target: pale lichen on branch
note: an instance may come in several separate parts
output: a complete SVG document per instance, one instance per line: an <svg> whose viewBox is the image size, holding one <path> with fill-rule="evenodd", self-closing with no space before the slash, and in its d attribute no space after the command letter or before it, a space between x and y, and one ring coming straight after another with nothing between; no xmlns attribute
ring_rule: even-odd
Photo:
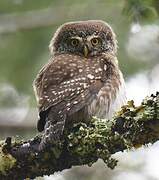
<svg viewBox="0 0 159 180"><path fill-rule="evenodd" d="M117 164L117 160L113 159L111 155L117 152L122 151L150 143L156 142L159 138L159 93L156 93L156 95L152 95L144 99L140 106L135 107L133 101L129 101L127 105L123 106L121 111L117 113L112 120L104 120L93 118L89 124L82 123L74 125L74 126L69 132L65 132L64 138L61 146L57 147L49 147L43 152L38 152L37 149L41 139L41 135L36 136L32 139L25 142L12 142L10 145L10 141L6 141L5 145L1 142L0 153L0 179L23 179L27 177L32 178L39 176L48 175L52 174L55 172L70 168L76 165L82 165L86 164L90 166L100 158L107 164L107 166L113 169Z"/></svg>

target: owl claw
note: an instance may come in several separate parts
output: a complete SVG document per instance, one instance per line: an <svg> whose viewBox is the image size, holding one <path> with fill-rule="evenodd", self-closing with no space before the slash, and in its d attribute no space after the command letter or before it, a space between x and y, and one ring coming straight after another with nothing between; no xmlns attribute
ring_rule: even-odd
<svg viewBox="0 0 159 180"><path fill-rule="evenodd" d="M49 147L50 146L54 146L59 145L61 141L60 140L60 139L57 140L56 138L56 141L49 138L50 139L46 139L42 140L39 146L39 151L43 151Z"/></svg>
<svg viewBox="0 0 159 180"><path fill-rule="evenodd" d="M39 151L43 151L45 149L50 146L57 145L59 145L61 141L62 133L64 131L59 130L55 130L56 126L50 126L50 127L46 129L44 134L42 138L42 140L39 146Z"/></svg>

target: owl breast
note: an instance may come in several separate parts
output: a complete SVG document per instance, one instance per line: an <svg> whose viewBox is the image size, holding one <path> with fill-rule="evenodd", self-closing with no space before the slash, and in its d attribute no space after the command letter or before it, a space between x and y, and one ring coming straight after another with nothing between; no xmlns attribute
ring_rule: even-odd
<svg viewBox="0 0 159 180"><path fill-rule="evenodd" d="M96 97L91 103L88 108L88 111L91 116L94 116L103 119L111 119L115 112L116 112L121 108L122 104L123 106L126 102L125 83L122 75L120 71L119 74L119 78L113 78L106 81L104 85L98 93Z"/></svg>

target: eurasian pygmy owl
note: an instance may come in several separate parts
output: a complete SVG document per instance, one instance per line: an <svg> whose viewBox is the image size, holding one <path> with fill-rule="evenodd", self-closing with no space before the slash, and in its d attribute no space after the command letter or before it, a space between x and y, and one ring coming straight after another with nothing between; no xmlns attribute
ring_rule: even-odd
<svg viewBox="0 0 159 180"><path fill-rule="evenodd" d="M123 77L118 65L118 61L116 57L117 49L117 43L115 35L113 31L109 25L103 21L95 20L91 20L87 21L71 22L60 26L54 35L50 43L51 58L49 62L41 69L34 82L34 87L37 99L39 110L39 120L37 126L39 131L44 131L42 141L40 145L40 149L43 149L47 144L59 142L63 134L64 128L72 127L73 123L84 121L87 122L94 116L101 118L111 118L114 112L118 110L125 102L124 83Z"/></svg>

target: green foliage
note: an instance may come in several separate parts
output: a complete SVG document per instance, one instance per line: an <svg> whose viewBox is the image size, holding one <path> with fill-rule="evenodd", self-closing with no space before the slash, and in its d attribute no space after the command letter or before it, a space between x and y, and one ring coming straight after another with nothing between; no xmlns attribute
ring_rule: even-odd
<svg viewBox="0 0 159 180"><path fill-rule="evenodd" d="M49 54L48 45L53 33L59 25L65 22L72 20L95 19L102 19L109 22L116 24L114 28L120 30L118 29L122 29L118 32L121 39L125 39L122 37L125 36L128 26L121 26L121 22L119 23L113 11L116 11L118 15L117 16L121 15L120 10L120 3L116 3L116 0L110 1L106 1L100 0L99 3L90 1L84 1L84 0L79 3L79 1L73 1L71 0L60 2L56 0L53 1L49 0L44 1L40 0L38 1L24 0L13 0L15 1L7 0L2 0L0 3L0 14L9 14L13 13L15 14L37 10L48 8L53 8L56 12L56 7L71 7L68 13L68 17L63 17L63 20L59 20L59 24L56 23L52 26L29 29L8 34L0 34L0 60L1 64L0 69L0 82L6 82L13 85L19 92L29 94L33 94L32 88L32 84L33 80L43 64L47 62L50 56ZM78 10L79 13L78 18L76 15ZM121 62L126 59L121 58ZM97 11L92 11L93 8ZM16 2L22 2L20 3L14 3ZM119 46L121 43L119 41ZM90 7L88 10L88 6ZM119 11L116 10L119 9Z"/></svg>
<svg viewBox="0 0 159 180"><path fill-rule="evenodd" d="M49 8L56 12L56 8L63 7L67 7L68 10L67 17L63 16L61 19L61 12L57 12L57 18L59 13L60 18L58 22L46 27L39 27L31 29L27 29L7 34L0 34L0 60L1 64L0 69L0 83L3 82L11 84L21 93L33 95L32 86L32 82L42 65L47 62L50 56L49 54L48 47L49 42L53 33L58 26L64 22L88 19L101 19L106 21L112 26L114 30L117 35L118 45L119 46L118 55L119 63L125 77L127 77L140 70L141 68L144 69L148 67L146 63L144 64L140 61L136 61L128 56L125 50L125 46L129 34L129 30L130 24L133 20L142 19L149 19L149 17L156 17L156 13L158 10L158 1L152 0L126 0L128 1L122 0L118 1L114 0L99 0L95 1L87 0L78 1L66 0L68 1L48 0L45 1L41 0L36 1L28 0L0 0L0 15L9 14L9 15L14 14L21 15L18 13L22 13L33 11ZM131 18L128 20L127 14ZM121 13L123 9L124 13Z"/></svg>
<svg viewBox="0 0 159 180"><path fill-rule="evenodd" d="M4 14L10 12L10 13L17 12L21 12L30 10L41 9L45 7L48 7L55 3L58 0L44 0L46 1L42 0L38 0L38 3L37 1L29 0L1 0L0 3L0 14Z"/></svg>
<svg viewBox="0 0 159 180"><path fill-rule="evenodd" d="M5 66L0 66L0 74L2 75L0 78L1 81L5 81L12 82L16 87L18 89L25 93L28 92L28 87L31 91L32 87L33 75L36 69L37 72L39 67L42 62L41 57L43 57L43 53L48 50L49 33L51 35L50 28L44 28L46 29L40 28L42 29L34 29L31 31L27 31L19 32L2 37L3 43L3 45L1 45L0 52L1 55L0 60ZM43 34L47 34L44 37ZM45 58L48 59L49 56ZM10 51L10 53L7 52Z"/></svg>
<svg viewBox="0 0 159 180"><path fill-rule="evenodd" d="M136 21L134 22L143 21L147 21L145 22L151 21L158 17L157 10L157 4L154 3L154 0L129 0L125 1L125 6L123 10L123 13L129 17L130 21Z"/></svg>

